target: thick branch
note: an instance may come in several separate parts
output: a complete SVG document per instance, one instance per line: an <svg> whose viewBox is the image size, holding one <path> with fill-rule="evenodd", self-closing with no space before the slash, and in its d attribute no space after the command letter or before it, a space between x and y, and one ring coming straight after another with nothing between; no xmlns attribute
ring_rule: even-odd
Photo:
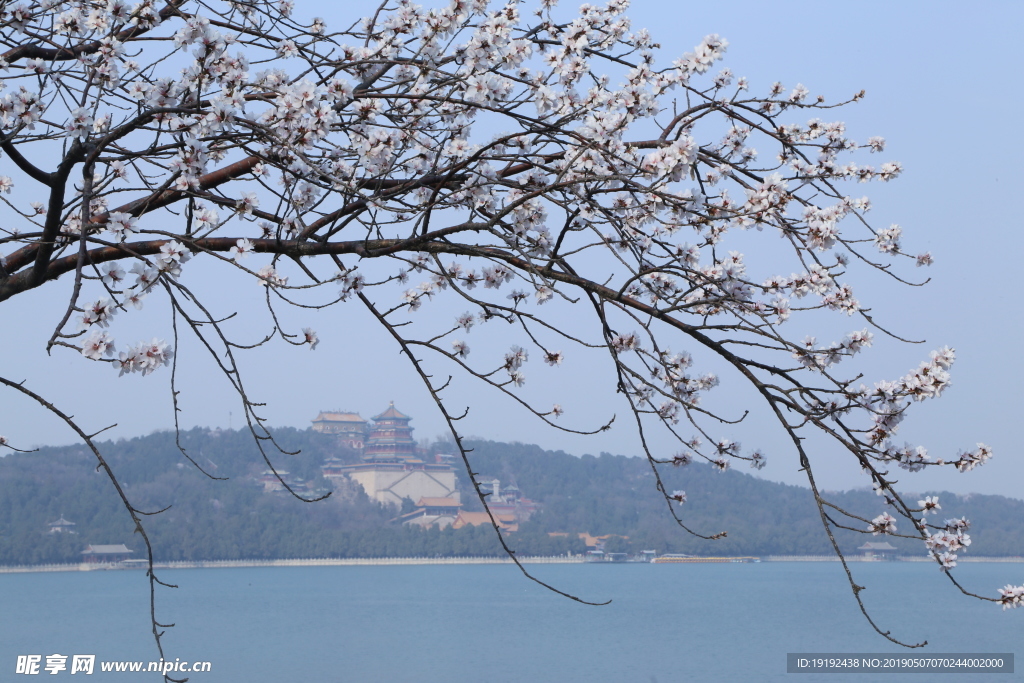
<svg viewBox="0 0 1024 683"><path fill-rule="evenodd" d="M100 41L90 41L69 47L47 48L37 44L24 44L6 51L0 57L5 62L12 64L21 59L40 59L44 61L68 61L78 59L82 56L98 52L102 46ZM116 39L123 43L149 32L151 29L133 26L123 30L116 35ZM185 4L187 0L171 0L159 13L161 20L165 20L178 13L178 8Z"/></svg>

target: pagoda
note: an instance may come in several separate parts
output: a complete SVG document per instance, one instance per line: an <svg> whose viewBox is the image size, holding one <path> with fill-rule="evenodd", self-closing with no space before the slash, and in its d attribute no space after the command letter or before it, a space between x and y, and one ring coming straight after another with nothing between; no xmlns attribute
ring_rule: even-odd
<svg viewBox="0 0 1024 683"><path fill-rule="evenodd" d="M416 442L412 435L413 428L408 425L412 418L397 410L391 401L387 410L373 417L374 424L364 448L363 457L364 461L383 462L405 462L418 461L417 454Z"/></svg>
<svg viewBox="0 0 1024 683"><path fill-rule="evenodd" d="M76 533L73 528L76 524L75 523L65 519L62 513L60 517L56 522L49 523L49 533L65 533L74 534Z"/></svg>

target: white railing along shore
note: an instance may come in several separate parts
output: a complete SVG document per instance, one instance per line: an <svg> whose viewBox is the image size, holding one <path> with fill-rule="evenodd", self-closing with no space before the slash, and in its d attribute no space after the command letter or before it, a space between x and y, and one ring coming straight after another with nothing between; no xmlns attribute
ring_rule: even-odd
<svg viewBox="0 0 1024 683"><path fill-rule="evenodd" d="M419 565L512 564L508 557L468 557L403 557L355 558L317 558L262 560L261 559L157 562L154 567L160 569L224 568L319 566L382 566ZM0 574L39 572L65 572L139 568L145 568L145 564L135 563L131 566L107 564L67 563L58 564L0 566ZM770 555L760 557L762 562L839 562L835 555ZM586 562L582 555L562 556L525 556L518 559L524 564L573 564ZM1024 563L1024 557L960 557L957 562ZM903 562L934 562L931 558L920 556L899 556L891 560ZM850 562L876 562L881 560L852 554L845 559Z"/></svg>
<svg viewBox="0 0 1024 683"><path fill-rule="evenodd" d="M761 557L762 562L838 562L839 558L835 555L774 555ZM935 562L935 560L927 556L897 556L890 558L882 559L860 555L846 555L845 559L849 562L878 562L882 561L911 562ZM1001 563L1024 563L1024 557L1017 556L1003 557L987 557L978 556L974 557L961 557L957 558L957 563L988 563L992 562Z"/></svg>
<svg viewBox="0 0 1024 683"><path fill-rule="evenodd" d="M512 560L506 557L466 557L396 557L360 558L314 558L263 560L259 559L155 562L153 567L160 569L227 568L306 566L374 566L397 565L444 565L467 564L511 564ZM57 564L0 566L0 573L89 571L101 569L115 569L146 568L146 564L133 562L132 566L113 563L101 564L73 563ZM525 556L518 559L522 564L567 564L584 562L583 555L563 556Z"/></svg>

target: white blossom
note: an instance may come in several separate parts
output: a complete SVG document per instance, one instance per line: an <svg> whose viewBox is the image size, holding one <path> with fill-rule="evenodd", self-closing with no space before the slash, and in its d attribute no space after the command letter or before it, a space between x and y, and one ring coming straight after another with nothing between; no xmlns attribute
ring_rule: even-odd
<svg viewBox="0 0 1024 683"><path fill-rule="evenodd" d="M505 355L505 362L504 366L507 370L512 371L519 369L528 359L527 351L522 348L514 345L511 350Z"/></svg>
<svg viewBox="0 0 1024 683"><path fill-rule="evenodd" d="M691 453L684 451L673 456L672 463L675 466L686 466L692 463L693 457Z"/></svg>
<svg viewBox="0 0 1024 683"><path fill-rule="evenodd" d="M99 360L103 357L112 357L115 351L113 340L106 331L96 331L84 340L83 347L81 352L83 356L92 360Z"/></svg>
<svg viewBox="0 0 1024 683"><path fill-rule="evenodd" d="M94 120L89 110L84 107L80 107L72 111L71 115L68 121L65 125L65 129L69 137L83 139L87 137L92 130Z"/></svg>
<svg viewBox="0 0 1024 683"><path fill-rule="evenodd" d="M978 443L975 450L968 452L961 452L958 459L955 463L956 468L961 472L966 472L986 463L992 456L991 448L982 443Z"/></svg>
<svg viewBox="0 0 1024 683"><path fill-rule="evenodd" d="M310 350L314 350L319 343L319 339L316 332L311 328L302 328L303 338L303 343L310 345Z"/></svg>
<svg viewBox="0 0 1024 683"><path fill-rule="evenodd" d="M1024 585L1020 585L1016 586L1008 584L1003 588L998 590L1001 596L1000 601L1004 609L1016 608L1024 605Z"/></svg>
<svg viewBox="0 0 1024 683"><path fill-rule="evenodd" d="M101 270L102 274L102 280L104 284L112 289L118 289L126 278L126 274L120 264L115 262L115 263L106 264Z"/></svg>
<svg viewBox="0 0 1024 683"><path fill-rule="evenodd" d="M466 342L459 340L453 340L451 343L453 353L460 358L464 358L468 356L470 350L468 345Z"/></svg>
<svg viewBox="0 0 1024 683"><path fill-rule="evenodd" d="M162 245L160 254L156 259L159 269L175 277L180 274L180 266L191 259L192 255L191 251L178 241L171 241Z"/></svg>
<svg viewBox="0 0 1024 683"><path fill-rule="evenodd" d="M243 238L237 240L235 246L231 247L230 252L236 261L240 261L244 258L247 258L254 250L254 245L250 240Z"/></svg>
<svg viewBox="0 0 1024 683"><path fill-rule="evenodd" d="M109 324L112 317L118 312L115 303L108 298L101 298L89 305L85 310L80 319L80 329L84 330L94 326L101 328L106 328Z"/></svg>
<svg viewBox="0 0 1024 683"><path fill-rule="evenodd" d="M120 375L138 372L144 376L151 373L161 366L169 364L173 356L173 351L165 341L154 338L151 342L142 342L121 352L114 364L118 369Z"/></svg>
<svg viewBox="0 0 1024 683"><path fill-rule="evenodd" d="M237 202L236 207L239 212L246 214L251 214L253 210L259 206L259 199L255 192L243 192L240 200Z"/></svg>
<svg viewBox="0 0 1024 683"><path fill-rule="evenodd" d="M892 534L896 533L895 518L887 512L884 512L872 519L868 529L873 535L884 534Z"/></svg>
<svg viewBox="0 0 1024 683"><path fill-rule="evenodd" d="M902 229L897 225L893 224L889 228L878 231L875 237L875 243L879 250L884 253L891 253L898 252L900 248L900 238L902 234Z"/></svg>
<svg viewBox="0 0 1024 683"><path fill-rule="evenodd" d="M269 286L276 286L281 287L286 286L288 282L288 278L279 274L275 267L271 265L267 265L260 268L256 273L257 277L261 279L264 285Z"/></svg>
<svg viewBox="0 0 1024 683"><path fill-rule="evenodd" d="M138 218L126 213L120 212L112 212L108 217L105 228L112 233L117 241L124 241L137 231L136 226L138 222Z"/></svg>

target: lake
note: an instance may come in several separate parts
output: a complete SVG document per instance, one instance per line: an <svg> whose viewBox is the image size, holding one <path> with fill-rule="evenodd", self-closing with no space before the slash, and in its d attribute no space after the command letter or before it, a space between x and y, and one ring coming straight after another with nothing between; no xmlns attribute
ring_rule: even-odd
<svg viewBox="0 0 1024 683"><path fill-rule="evenodd" d="M211 672L191 674L194 682L282 683L291 681L431 683L549 681L568 683L601 681L676 682L730 681L867 682L876 677L863 674L786 674L787 652L991 653L1024 651L1024 610L1006 610L962 596L933 565L916 563L860 563L853 567L875 621L901 639L931 643L922 650L902 650L874 633L857 609L838 563L781 562L753 564L608 564L530 565L541 579L588 600L614 600L601 608L579 604L540 588L506 565L355 566L163 570L159 577L180 587L158 591L158 620L177 623L164 640L168 659L211 661ZM95 571L83 573L1 574L0 583L0 680L34 680L12 675L18 654L95 654L98 660L157 660L148 622L148 585L142 571ZM976 564L961 565L956 575L967 588L995 597L997 588L1024 580L1024 564ZM954 674L950 682L1024 680L1019 662L1016 674ZM155 674L101 673L98 665L92 681L160 680ZM886 674L886 682L934 680L929 674ZM70 668L46 680L70 678Z"/></svg>

